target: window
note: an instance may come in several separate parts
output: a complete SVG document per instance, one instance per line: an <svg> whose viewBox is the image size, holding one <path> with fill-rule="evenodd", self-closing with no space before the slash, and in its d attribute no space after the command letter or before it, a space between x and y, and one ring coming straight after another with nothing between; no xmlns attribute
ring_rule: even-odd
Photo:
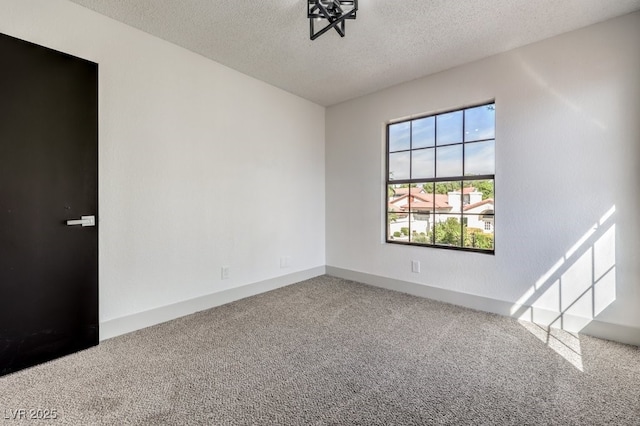
<svg viewBox="0 0 640 426"><path fill-rule="evenodd" d="M495 209L495 102L477 106L389 124L387 128L386 219L386 242L447 248L490 253L494 253Z"/></svg>

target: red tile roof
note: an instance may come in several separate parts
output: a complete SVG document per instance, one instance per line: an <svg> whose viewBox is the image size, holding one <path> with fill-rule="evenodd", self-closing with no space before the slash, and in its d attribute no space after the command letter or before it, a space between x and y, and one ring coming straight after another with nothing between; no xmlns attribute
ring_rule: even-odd
<svg viewBox="0 0 640 426"><path fill-rule="evenodd" d="M487 204L492 204L493 206L494 200L492 199L486 199L479 202L465 206L463 209L465 211L471 209Z"/></svg>
<svg viewBox="0 0 640 426"><path fill-rule="evenodd" d="M434 201L434 194L422 193L411 191L411 195L413 199L410 204L412 210L424 211L425 210L448 210L452 207L448 204L448 196L444 194L435 194L435 204ZM394 199L389 204L389 211L406 210L409 206L398 207L399 202L408 198L408 194L406 191L405 194ZM410 188L413 189L420 189L418 188Z"/></svg>

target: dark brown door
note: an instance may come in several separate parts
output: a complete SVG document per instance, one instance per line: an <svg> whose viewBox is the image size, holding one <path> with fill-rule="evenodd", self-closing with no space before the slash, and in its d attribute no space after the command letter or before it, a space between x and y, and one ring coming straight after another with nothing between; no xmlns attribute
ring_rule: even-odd
<svg viewBox="0 0 640 426"><path fill-rule="evenodd" d="M0 376L96 345L98 341L98 228L97 224L98 64L0 34ZM95 224L91 227L91 216L95 217Z"/></svg>

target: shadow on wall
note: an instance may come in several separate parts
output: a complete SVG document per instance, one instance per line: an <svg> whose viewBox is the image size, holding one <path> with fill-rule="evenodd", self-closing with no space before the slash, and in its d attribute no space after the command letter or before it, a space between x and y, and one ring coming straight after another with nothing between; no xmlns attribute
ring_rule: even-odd
<svg viewBox="0 0 640 426"><path fill-rule="evenodd" d="M523 326L578 369L583 372L582 359L578 333L602 313L616 298L615 214L614 205L595 223L584 234L514 305L511 310L511 316L529 322L520 322Z"/></svg>

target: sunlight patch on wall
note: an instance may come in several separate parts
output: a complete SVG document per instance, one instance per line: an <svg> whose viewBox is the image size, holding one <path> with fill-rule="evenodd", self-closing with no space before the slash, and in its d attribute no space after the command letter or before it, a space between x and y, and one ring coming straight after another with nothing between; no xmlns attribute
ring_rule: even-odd
<svg viewBox="0 0 640 426"><path fill-rule="evenodd" d="M616 280L615 257L615 225L612 225L610 229L594 244L594 272L595 278L593 292L594 290L594 317L598 315L609 305L616 299Z"/></svg>
<svg viewBox="0 0 640 426"><path fill-rule="evenodd" d="M546 271L536 282L511 308L511 315L519 319L524 327L577 368L583 372L579 338L576 333L583 329L616 300L616 272L615 239L616 227L614 221L615 206L613 206L570 247L565 254Z"/></svg>
<svg viewBox="0 0 640 426"><path fill-rule="evenodd" d="M541 88L557 99L558 101L576 114L580 116L587 122L591 123L599 129L602 130L607 130L606 124L596 117L585 112L584 108L579 105L550 84L542 75L542 74L533 68L524 57L518 55L520 64L525 73Z"/></svg>

